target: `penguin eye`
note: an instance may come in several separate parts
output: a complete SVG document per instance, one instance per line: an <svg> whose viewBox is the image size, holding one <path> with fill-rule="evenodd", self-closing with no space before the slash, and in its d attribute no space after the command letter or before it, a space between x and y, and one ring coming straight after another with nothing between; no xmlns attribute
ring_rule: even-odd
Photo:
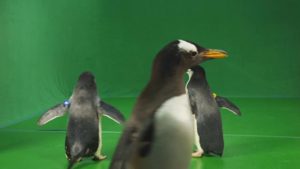
<svg viewBox="0 0 300 169"><path fill-rule="evenodd" d="M190 52L191 57L192 56L194 56L198 53L194 51Z"/></svg>

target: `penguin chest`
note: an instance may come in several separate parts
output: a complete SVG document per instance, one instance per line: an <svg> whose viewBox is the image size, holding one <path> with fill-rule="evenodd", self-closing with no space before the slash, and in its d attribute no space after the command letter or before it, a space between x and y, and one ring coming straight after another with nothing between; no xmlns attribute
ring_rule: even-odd
<svg viewBox="0 0 300 169"><path fill-rule="evenodd" d="M160 108L159 108L155 114L155 121L157 128L156 127L157 134L166 134L179 133L174 135L186 135L183 133L186 133L187 137L190 133L188 131L192 132L193 131L188 129L193 129L192 122L192 115L187 95L183 94L184 95L174 97L164 102ZM161 135L156 135L159 136Z"/></svg>
<svg viewBox="0 0 300 169"><path fill-rule="evenodd" d="M154 125L155 123L153 146L149 155L144 161L143 168L154 168L158 169L173 168L187 168L188 166L192 150L193 140L193 125L192 116L189 104L187 95L186 94L178 96L171 98L163 103L161 107L156 111L154 118Z"/></svg>

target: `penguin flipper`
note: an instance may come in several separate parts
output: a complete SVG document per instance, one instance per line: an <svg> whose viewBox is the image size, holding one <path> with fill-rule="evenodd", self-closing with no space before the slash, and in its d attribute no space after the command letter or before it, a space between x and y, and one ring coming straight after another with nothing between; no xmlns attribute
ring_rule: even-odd
<svg viewBox="0 0 300 169"><path fill-rule="evenodd" d="M189 100L191 108L192 114L194 114L198 112L197 109L198 109L197 106L196 99L197 101L195 93L193 90L194 89L189 89L188 92Z"/></svg>
<svg viewBox="0 0 300 169"><path fill-rule="evenodd" d="M152 118L145 123L142 131L141 132L139 139L139 156L143 157L141 158L148 156L149 152L150 153L154 137L155 128L154 125L154 121Z"/></svg>
<svg viewBox="0 0 300 169"><path fill-rule="evenodd" d="M230 111L236 115L241 116L241 113L239 108L233 103L228 99L224 97L220 96L216 96L215 99L219 107L224 108Z"/></svg>
<svg viewBox="0 0 300 169"><path fill-rule="evenodd" d="M136 147L138 151L138 155L142 158L148 156L151 150L152 144L154 137L154 121L155 120L151 119L145 122L142 128L138 133L138 130L134 127L126 127L120 139L117 147L113 156L109 169L128 169L128 161L132 156L135 149Z"/></svg>
<svg viewBox="0 0 300 169"><path fill-rule="evenodd" d="M64 116L63 115L67 112L68 108L67 105L66 107L63 103L59 103L61 104L58 104L49 109L42 115L38 121L38 125L42 126L43 125L44 125L50 121L58 117Z"/></svg>
<svg viewBox="0 0 300 169"><path fill-rule="evenodd" d="M136 140L135 136L136 134L136 129L133 127L127 127L123 132L119 140L119 141L112 158L109 169L128 169L127 163L133 152L133 145L134 140Z"/></svg>
<svg viewBox="0 0 300 169"><path fill-rule="evenodd" d="M125 122L125 118L124 117L120 111L114 107L108 104L103 101L100 101L100 107L98 108L102 109L98 112L100 113L100 112L105 116L111 119L117 123L122 124Z"/></svg>

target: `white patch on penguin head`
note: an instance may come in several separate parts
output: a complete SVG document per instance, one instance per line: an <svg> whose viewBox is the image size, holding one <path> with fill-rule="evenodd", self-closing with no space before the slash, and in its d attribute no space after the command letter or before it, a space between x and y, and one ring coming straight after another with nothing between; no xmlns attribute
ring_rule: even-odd
<svg viewBox="0 0 300 169"><path fill-rule="evenodd" d="M179 50L189 52L197 52L198 54L197 47L193 44L183 40L177 40L179 41L178 46Z"/></svg>

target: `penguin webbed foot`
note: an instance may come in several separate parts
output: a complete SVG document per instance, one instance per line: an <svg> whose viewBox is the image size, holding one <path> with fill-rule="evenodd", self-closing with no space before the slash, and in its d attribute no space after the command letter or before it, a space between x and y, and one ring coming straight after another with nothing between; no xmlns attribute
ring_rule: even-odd
<svg viewBox="0 0 300 169"><path fill-rule="evenodd" d="M206 154L207 156L216 157L222 157L223 154L222 153L218 153L210 152Z"/></svg>
<svg viewBox="0 0 300 169"><path fill-rule="evenodd" d="M203 156L204 152L203 150L198 150L194 152L193 151L192 156L194 158L201 158Z"/></svg>
<svg viewBox="0 0 300 169"><path fill-rule="evenodd" d="M91 160L97 161L101 161L106 159L108 157L105 155L94 155L93 159Z"/></svg>

